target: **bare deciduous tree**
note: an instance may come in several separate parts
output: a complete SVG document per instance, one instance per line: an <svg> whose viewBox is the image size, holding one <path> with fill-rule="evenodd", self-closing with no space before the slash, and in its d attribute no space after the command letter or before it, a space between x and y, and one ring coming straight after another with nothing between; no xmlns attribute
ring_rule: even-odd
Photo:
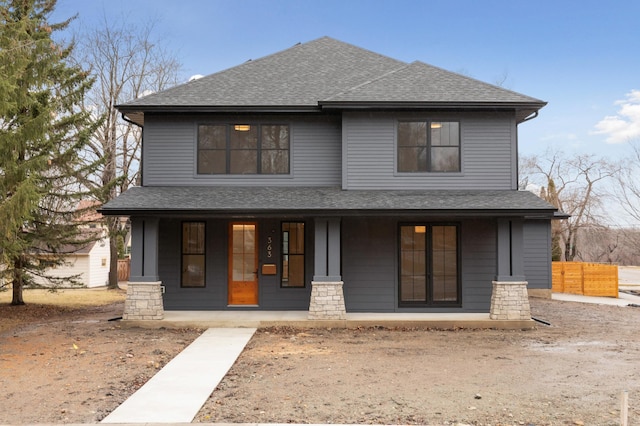
<svg viewBox="0 0 640 426"><path fill-rule="evenodd" d="M115 106L176 84L180 67L179 61L158 44L158 39L154 38L154 24L143 25L124 21L113 23L105 18L102 27L89 30L79 36L77 61L91 69L92 76L96 79L93 89L85 99L85 108L103 119L102 124L93 137L86 155L88 160L102 159L102 168L85 184L90 188L102 188L99 198L100 203L106 203L139 181L140 169L141 128L121 119ZM118 238L122 239L129 230L119 218L110 217L106 219L110 238L110 249L111 259L108 285L113 288L117 286Z"/></svg>
<svg viewBox="0 0 640 426"><path fill-rule="evenodd" d="M619 167L606 159L584 154L568 157L564 153L557 151L548 151L542 156L533 156L524 158L521 162L522 182L536 185L540 190L540 196L555 206L561 211L570 215L569 219L554 222L552 226L552 238L556 245L554 249L554 260L563 260L570 261L580 257L579 232L582 228L596 226L603 223L602 212L602 203L605 196L605 183L616 175Z"/></svg>
<svg viewBox="0 0 640 426"><path fill-rule="evenodd" d="M634 219L640 225L640 141L630 142L630 155L623 163L620 171L617 177L617 184L614 192L622 207L629 216Z"/></svg>

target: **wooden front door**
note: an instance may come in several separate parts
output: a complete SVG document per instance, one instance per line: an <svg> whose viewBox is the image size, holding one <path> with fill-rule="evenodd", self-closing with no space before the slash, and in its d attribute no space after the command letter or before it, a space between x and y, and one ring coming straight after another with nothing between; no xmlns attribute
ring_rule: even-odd
<svg viewBox="0 0 640 426"><path fill-rule="evenodd" d="M229 253L228 300L229 305L258 305L258 266L257 233L257 223L253 222L235 222L230 224L229 229Z"/></svg>

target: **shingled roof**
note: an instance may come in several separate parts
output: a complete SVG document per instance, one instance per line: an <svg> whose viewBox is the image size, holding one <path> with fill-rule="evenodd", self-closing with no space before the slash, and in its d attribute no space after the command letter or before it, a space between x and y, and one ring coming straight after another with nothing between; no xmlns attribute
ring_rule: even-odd
<svg viewBox="0 0 640 426"><path fill-rule="evenodd" d="M327 37L323 37L313 41L296 45L288 49L184 84L119 105L119 109L130 119L142 125L145 112L154 111L165 112L258 111L319 111L327 109L391 107L406 108L503 108L516 110L520 121L546 104L543 101L419 62L409 64Z"/></svg>
<svg viewBox="0 0 640 426"><path fill-rule="evenodd" d="M104 205L100 211L107 215L154 214L195 214L220 215L239 214L338 214L342 215L385 214L401 215L430 214L483 215L523 216L536 215L551 217L557 209L529 191L497 190L486 191L444 190L417 191L411 190L354 190L344 191L336 187L251 187L189 186L185 187L134 187Z"/></svg>

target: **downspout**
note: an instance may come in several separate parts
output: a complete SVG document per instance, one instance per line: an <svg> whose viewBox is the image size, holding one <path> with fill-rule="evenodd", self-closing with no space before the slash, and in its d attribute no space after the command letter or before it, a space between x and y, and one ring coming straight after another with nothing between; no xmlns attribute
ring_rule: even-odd
<svg viewBox="0 0 640 426"><path fill-rule="evenodd" d="M121 112L121 117L125 122L129 123L138 127L142 130L142 137L140 153L140 186L143 186L143 149L142 149L144 134L143 130L144 126L138 124L131 120L127 118L124 112Z"/></svg>

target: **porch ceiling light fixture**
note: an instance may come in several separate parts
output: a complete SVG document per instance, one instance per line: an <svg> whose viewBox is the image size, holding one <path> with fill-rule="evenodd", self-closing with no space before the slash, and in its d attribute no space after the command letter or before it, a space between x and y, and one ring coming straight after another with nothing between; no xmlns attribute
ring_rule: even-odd
<svg viewBox="0 0 640 426"><path fill-rule="evenodd" d="M237 131L245 132L250 131L251 127L250 125L246 124L237 124L235 125L234 126L234 130Z"/></svg>
<svg viewBox="0 0 640 426"><path fill-rule="evenodd" d="M414 228L414 232L418 234L422 234L426 233L426 226L415 226Z"/></svg>
<svg viewBox="0 0 640 426"><path fill-rule="evenodd" d="M442 126L442 124L438 122L432 122L430 125L431 129L440 129Z"/></svg>

